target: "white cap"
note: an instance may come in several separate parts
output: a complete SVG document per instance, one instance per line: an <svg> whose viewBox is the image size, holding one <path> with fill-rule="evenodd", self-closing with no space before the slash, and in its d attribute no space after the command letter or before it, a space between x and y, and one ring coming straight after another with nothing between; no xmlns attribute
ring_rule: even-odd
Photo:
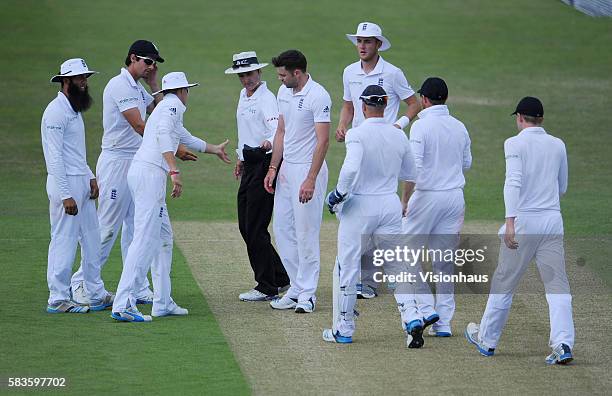
<svg viewBox="0 0 612 396"><path fill-rule="evenodd" d="M91 70L89 70L87 65L83 59L79 58L74 58L65 61L60 68L60 73L52 77L51 82L61 82L62 77L68 77L80 75L86 75L87 78L93 74L97 74L98 72Z"/></svg>
<svg viewBox="0 0 612 396"><path fill-rule="evenodd" d="M162 86L161 90L153 93L154 96L164 91L182 88L187 88L200 85L197 83L188 83L185 73L181 72L171 72L167 74L162 78Z"/></svg>
<svg viewBox="0 0 612 396"><path fill-rule="evenodd" d="M375 37L382 42L381 48L380 46L379 51L384 51L390 48L391 46L390 42L382 35L382 29L376 24L369 22L363 22L358 25L357 30L355 34L346 34L347 38L357 46L357 37Z"/></svg>
<svg viewBox="0 0 612 396"><path fill-rule="evenodd" d="M252 51L246 51L248 52L243 52L233 55L233 66L225 70L225 74L232 74L243 73L251 71L260 69L268 65L267 63L259 63L257 57L256 52Z"/></svg>

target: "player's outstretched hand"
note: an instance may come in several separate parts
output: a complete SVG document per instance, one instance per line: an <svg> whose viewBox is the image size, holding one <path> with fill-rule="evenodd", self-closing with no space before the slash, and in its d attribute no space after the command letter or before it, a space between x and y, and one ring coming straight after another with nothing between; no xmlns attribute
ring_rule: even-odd
<svg viewBox="0 0 612 396"><path fill-rule="evenodd" d="M232 162L225 151L225 147L228 145L229 141L227 138L223 143L216 145L212 145L211 150L210 152L217 155L219 159L228 164ZM208 149L207 147L207 151L208 153Z"/></svg>
<svg viewBox="0 0 612 396"><path fill-rule="evenodd" d="M327 196L326 199L327 206L330 213L333 214L336 212L337 206L339 204L343 201L346 196L346 194L340 194L337 189L333 189L335 190L330 191Z"/></svg>
<svg viewBox="0 0 612 396"><path fill-rule="evenodd" d="M176 156L177 157L184 161L196 161L198 157L197 156L197 155L189 151L185 145L181 144L180 143L177 149Z"/></svg>

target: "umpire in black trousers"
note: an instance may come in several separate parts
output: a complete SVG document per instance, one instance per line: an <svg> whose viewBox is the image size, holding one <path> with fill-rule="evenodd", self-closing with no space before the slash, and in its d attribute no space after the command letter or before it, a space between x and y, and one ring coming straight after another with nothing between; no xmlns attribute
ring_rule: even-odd
<svg viewBox="0 0 612 396"><path fill-rule="evenodd" d="M243 87L241 91L236 114L238 130L238 158L234 173L236 178L241 178L237 198L239 229L246 244L249 259L257 285L252 289L239 295L241 301L266 301L275 298L281 289L289 285L289 279L280 258L272 244L268 228L272 216L274 196L265 191L263 181L270 164L272 145L278 122L278 108L276 98L261 79L261 69L268 64L258 62L255 52L250 51L233 55L232 66L225 71L226 74L237 74Z"/></svg>

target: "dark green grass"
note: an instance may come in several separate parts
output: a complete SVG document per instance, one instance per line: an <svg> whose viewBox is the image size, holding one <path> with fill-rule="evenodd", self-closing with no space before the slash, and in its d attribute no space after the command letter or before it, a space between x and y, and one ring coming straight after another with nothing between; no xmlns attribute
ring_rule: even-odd
<svg viewBox="0 0 612 396"><path fill-rule="evenodd" d="M178 251L174 265L174 287L176 299L193 310L189 319L160 320L147 327L125 327L111 322L106 313L74 318L43 314L46 290L45 275L48 223L44 165L40 143L40 118L45 105L56 95L56 86L47 82L65 58L82 57L100 74L90 79L90 90L97 103L85 114L89 164L94 168L101 139L101 95L107 80L118 73L131 41L142 38L154 39L166 61L159 73L181 70L202 86L192 90L184 124L195 134L215 143L227 137L236 143L234 112L240 86L236 77L223 75L233 53L254 48L264 61L287 48L299 48L307 55L312 76L329 90L333 100L333 132L342 100L341 74L344 67L357 59L354 49L345 37L362 19L380 23L393 46L383 57L402 68L415 89L426 76L442 75L450 85L450 110L467 125L472 138L474 162L466 188L467 220L503 221L503 140L516 133L514 121L509 115L520 96L538 95L545 104L547 129L567 142L570 164L570 186L562 204L567 234L595 236L612 233L612 153L608 144L612 122L612 51L612 20L589 18L555 0L498 2L480 0L424 2L411 1L291 2L258 1L108 2L13 1L2 2L0 45L2 52L0 88L0 188L2 296L1 353L0 374L47 374L50 367L56 367L58 375L66 373L78 391L127 392L126 383L137 384L139 390L152 392L243 391L247 389L225 343ZM232 168L208 157L195 163L183 164L185 196L168 204L172 218L179 220L235 220L235 192L238 184L231 178ZM335 183L344 152L343 145L332 143L329 151L330 187ZM115 288L121 262L115 252L104 274L110 290ZM263 71L273 92L279 85L270 66ZM607 275L610 267L598 266Z"/></svg>

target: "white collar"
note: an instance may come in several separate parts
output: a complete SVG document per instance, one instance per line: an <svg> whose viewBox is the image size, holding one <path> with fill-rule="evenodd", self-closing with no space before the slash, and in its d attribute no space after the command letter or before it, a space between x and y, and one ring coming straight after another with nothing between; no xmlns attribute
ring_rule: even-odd
<svg viewBox="0 0 612 396"><path fill-rule="evenodd" d="M378 55L379 57L375 67L372 71L366 74L362 67L361 60L358 63L358 73L356 74L366 75L368 76L373 75L382 74L384 70L384 64L386 63L382 57L382 56Z"/></svg>
<svg viewBox="0 0 612 396"><path fill-rule="evenodd" d="M441 116L448 115L450 114L447 105L434 105L419 112L418 115L419 119L426 118L424 117L431 116Z"/></svg>
<svg viewBox="0 0 612 396"><path fill-rule="evenodd" d="M134 87L137 87L137 83L133 77L126 68L122 68L121 70L121 74L125 76L124 77L128 79L129 83Z"/></svg>

